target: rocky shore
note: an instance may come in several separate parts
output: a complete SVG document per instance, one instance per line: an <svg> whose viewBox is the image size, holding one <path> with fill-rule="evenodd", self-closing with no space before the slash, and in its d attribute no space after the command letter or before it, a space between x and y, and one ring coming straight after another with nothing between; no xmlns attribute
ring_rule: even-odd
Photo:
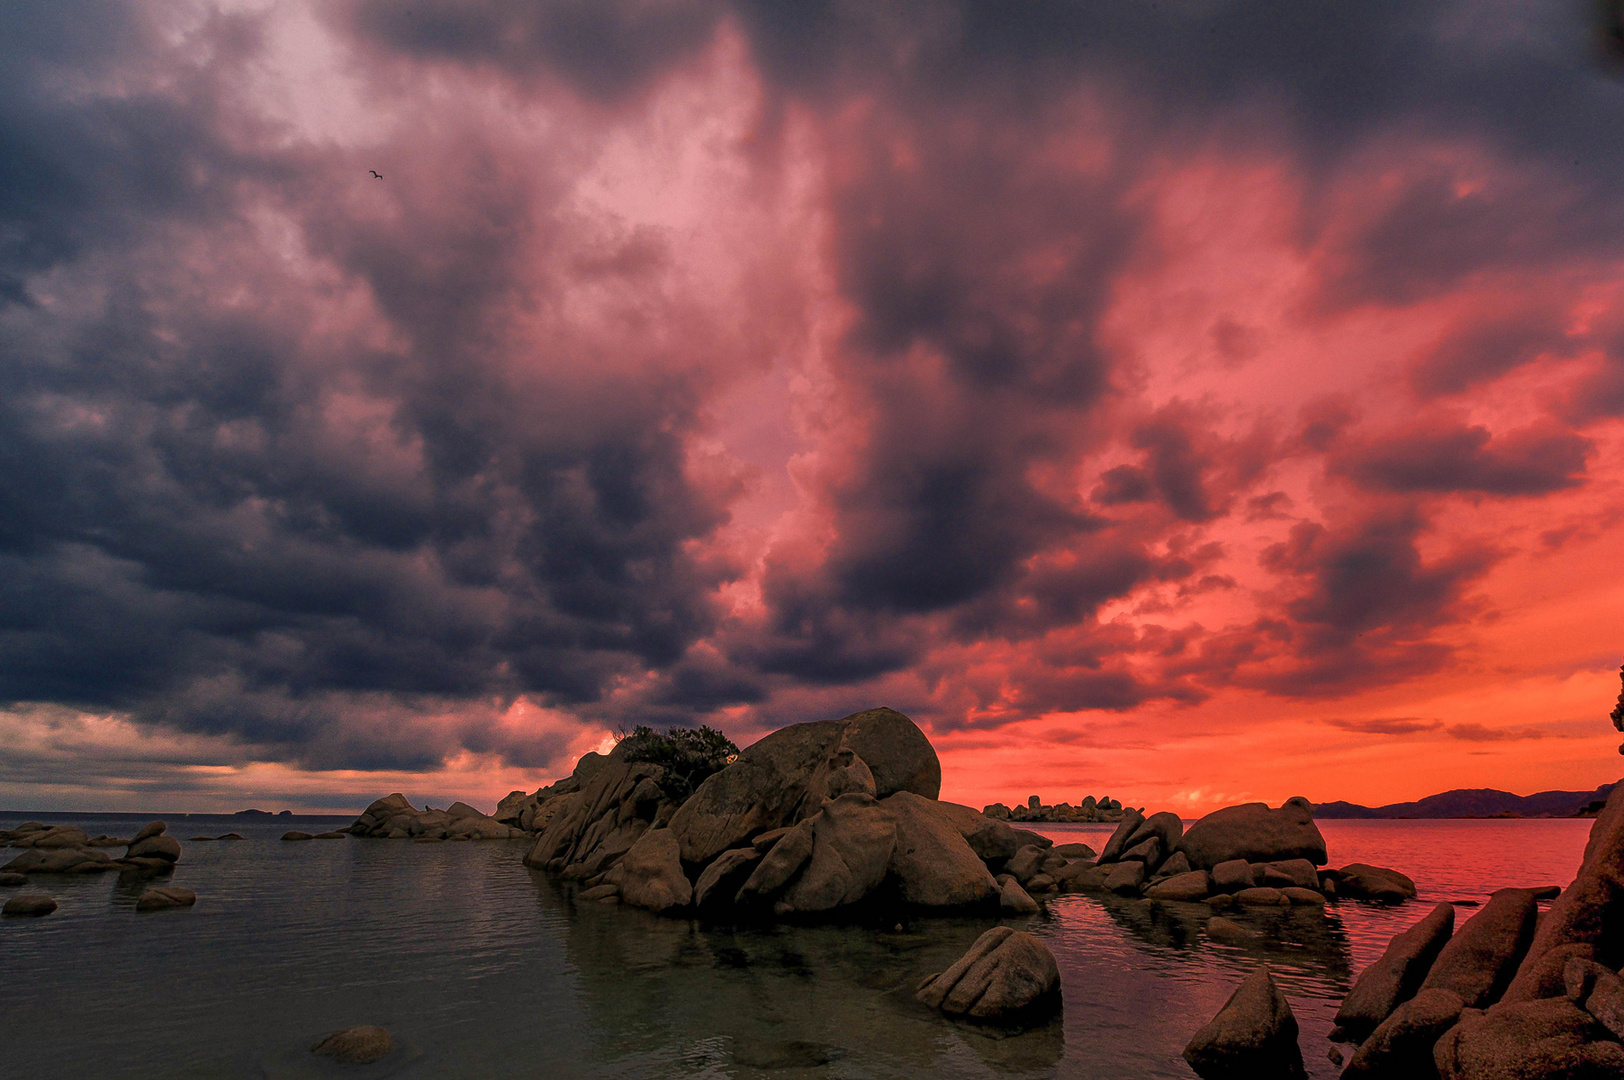
<svg viewBox="0 0 1624 1080"><path fill-rule="evenodd" d="M121 879L149 879L172 874L183 853L179 842L169 835L164 821L153 821L128 841L106 836L91 837L78 827L30 822L11 830L0 830L0 847L23 848L23 853L0 866L0 886L24 885L39 876L98 874L117 871ZM191 890L169 887L147 888L137 900L138 912L192 906L197 900ZM45 893L18 894L5 902L4 915L42 917L57 910L57 902ZM125 855L115 859L100 849L125 845Z"/></svg>

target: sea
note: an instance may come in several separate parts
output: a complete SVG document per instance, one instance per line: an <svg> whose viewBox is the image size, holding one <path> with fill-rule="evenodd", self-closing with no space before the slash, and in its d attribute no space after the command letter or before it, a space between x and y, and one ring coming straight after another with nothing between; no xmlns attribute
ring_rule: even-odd
<svg viewBox="0 0 1624 1080"><path fill-rule="evenodd" d="M1589 820L1329 820L1320 823L1335 866L1364 861L1401 870L1417 881L1419 898L1391 908L1346 899L1321 909L1273 909L1236 915L1262 936L1248 947L1207 940L1201 907L1068 894L1028 919L1004 920L1045 940L1059 960L1064 1006L1051 1019L1014 1032L950 1020L914 1002L916 984L952 963L995 919L930 917L811 926L719 926L573 899L573 890L523 866L526 842L280 841L283 831L336 829L351 819L302 816L265 819L192 815L165 818L185 850L171 882L197 892L196 908L137 914L138 886L107 876L36 878L26 890L51 892L61 909L44 919L0 919L0 1070L7 1076L41 1078L648 1078L1191 1078L1180 1050L1253 968L1268 964L1296 1014L1309 1076L1337 1077L1327 1038L1339 1000L1392 936L1444 901L1458 904L1457 926L1497 888L1569 883L1579 867ZM373 1066L341 1066L309 1052L326 1033L357 1024L381 1024L395 1036L397 1051ZM32 818L128 837L151 816L47 814ZM1111 826L1035 826L1056 841L1103 845ZM191 836L242 832L243 842L190 842ZM26 819L0 816L0 829Z"/></svg>

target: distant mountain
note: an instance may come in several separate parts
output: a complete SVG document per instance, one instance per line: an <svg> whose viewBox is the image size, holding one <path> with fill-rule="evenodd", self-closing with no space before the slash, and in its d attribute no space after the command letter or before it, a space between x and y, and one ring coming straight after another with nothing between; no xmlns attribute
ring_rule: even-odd
<svg viewBox="0 0 1624 1080"><path fill-rule="evenodd" d="M1494 789L1457 789L1429 796L1416 801L1372 807L1341 801L1317 804L1315 814L1320 819L1463 818L1513 817L1573 817L1595 812L1596 804L1604 801L1617 784L1606 784L1590 792L1546 791L1524 796Z"/></svg>

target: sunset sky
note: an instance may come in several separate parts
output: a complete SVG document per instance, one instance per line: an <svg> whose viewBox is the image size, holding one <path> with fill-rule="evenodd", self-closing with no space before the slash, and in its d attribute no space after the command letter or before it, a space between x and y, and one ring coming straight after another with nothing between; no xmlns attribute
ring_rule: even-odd
<svg viewBox="0 0 1624 1080"><path fill-rule="evenodd" d="M1624 774L1611 724L1624 632L1624 81L1602 56L1588 3L1246 0L796 0L352 0L93 3L13 0L0 7L0 808L347 809L390 791L483 805L566 774L577 756L630 725L712 724L743 745L774 727L886 703L925 726L944 761L944 797L971 803L1104 795L1188 815L1245 798L1394 802L1453 787L1585 790Z"/></svg>

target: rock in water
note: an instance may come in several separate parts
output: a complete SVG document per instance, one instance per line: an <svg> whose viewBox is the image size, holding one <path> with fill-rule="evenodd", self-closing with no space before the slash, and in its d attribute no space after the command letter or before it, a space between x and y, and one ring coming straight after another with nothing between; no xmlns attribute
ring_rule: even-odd
<svg viewBox="0 0 1624 1080"><path fill-rule="evenodd" d="M1410 928L1394 936L1381 958L1362 972L1336 1014L1336 1025L1361 1042L1402 1003L1414 996L1439 953L1450 938L1454 921L1454 907L1446 903L1437 906L1432 912Z"/></svg>
<svg viewBox="0 0 1624 1080"><path fill-rule="evenodd" d="M693 897L693 889L683 872L678 841L668 828L647 830L605 877L605 883L619 886L622 899L627 904L658 912L665 912L688 907Z"/></svg>
<svg viewBox="0 0 1624 1080"><path fill-rule="evenodd" d="M999 886L959 826L961 818L944 804L904 790L882 800L880 804L891 816L895 825L895 845L891 856L890 873L899 883L903 899L911 904L938 908L988 904L999 895Z"/></svg>
<svg viewBox="0 0 1624 1080"><path fill-rule="evenodd" d="M26 884L27 880L26 876L20 873L8 872L0 872L0 886L17 886Z"/></svg>
<svg viewBox="0 0 1624 1080"><path fill-rule="evenodd" d="M1000 908L1009 915L1020 916L1035 914L1040 910L1039 906L1014 877L1006 877L1000 893Z"/></svg>
<svg viewBox="0 0 1624 1080"><path fill-rule="evenodd" d="M394 1046L392 1037L388 1031L380 1027L369 1025L362 1025L331 1033L312 1047L312 1053L328 1057L345 1064L367 1064L381 1060L393 1051Z"/></svg>
<svg viewBox="0 0 1624 1080"><path fill-rule="evenodd" d="M1387 1080L1428 1080L1435 1076L1434 1048L1439 1038L1455 1024L1465 1006L1459 996L1447 990L1428 989L1400 1005L1369 1037L1357 1051L1343 1074L1344 1080L1356 1077L1383 1078Z"/></svg>
<svg viewBox="0 0 1624 1080"><path fill-rule="evenodd" d="M1171 877L1151 886L1146 893L1150 899L1180 901L1198 901L1203 899L1211 892L1209 875L1206 871L1198 870Z"/></svg>
<svg viewBox="0 0 1624 1080"><path fill-rule="evenodd" d="M1507 1002L1531 1000L1553 992L1549 985L1551 965L1541 963L1546 954L1565 945L1586 944L1595 947L1594 959L1615 970L1624 965L1624 937L1617 928L1624 925L1624 783L1614 788L1591 830L1579 872L1571 885L1555 900L1539 924L1527 956L1504 996Z"/></svg>
<svg viewBox="0 0 1624 1080"><path fill-rule="evenodd" d="M192 890L176 887L154 887L146 889L139 897L136 906L137 911L150 911L194 906L198 897Z"/></svg>
<svg viewBox="0 0 1624 1080"><path fill-rule="evenodd" d="M1534 934L1537 905L1530 890L1504 889L1494 893L1488 903L1468 920L1441 950L1422 983L1422 989L1441 988L1458 994L1468 1008L1482 1008L1497 1001L1525 955Z"/></svg>
<svg viewBox="0 0 1624 1080"><path fill-rule="evenodd" d="M966 954L945 971L928 977L920 985L916 994L918 1001L951 1014L989 1020L1012 1017L1059 1002L1059 968L1051 951L1032 935L1006 927L996 927L981 935Z"/></svg>
<svg viewBox="0 0 1624 1080"><path fill-rule="evenodd" d="M1197 1032L1185 1049L1183 1057L1200 1076L1211 1080L1302 1080L1306 1075L1298 1041L1298 1025L1285 997L1280 993L1266 967L1260 967L1245 979L1215 1017Z"/></svg>
<svg viewBox="0 0 1624 1080"><path fill-rule="evenodd" d="M1439 1039L1433 1055L1438 1074L1444 1080L1616 1080L1624 1074L1624 1046L1609 1039L1607 1031L1597 1020L1565 998L1499 1004L1485 1012L1467 1015Z"/></svg>
<svg viewBox="0 0 1624 1080"><path fill-rule="evenodd" d="M1180 845L1194 868L1213 870L1221 862L1240 859L1255 863L1303 858L1317 866L1326 864L1327 854L1324 839L1314 822L1311 804L1301 797L1290 799L1276 811L1261 802L1222 808L1198 820L1183 833Z"/></svg>
<svg viewBox="0 0 1624 1080"><path fill-rule="evenodd" d="M145 826L131 842L126 851L125 859L160 859L172 864L179 861L182 846L172 837L165 835L166 825L161 821L154 821Z"/></svg>
<svg viewBox="0 0 1624 1080"><path fill-rule="evenodd" d="M7 916L26 917L45 916L57 910L58 904L53 898L45 894L18 894L7 900L0 912Z"/></svg>
<svg viewBox="0 0 1624 1080"><path fill-rule="evenodd" d="M1415 897L1417 891L1413 881L1398 871L1355 862L1335 872L1338 895L1343 898L1366 899L1384 903L1396 903Z"/></svg>
<svg viewBox="0 0 1624 1080"><path fill-rule="evenodd" d="M281 837L281 840L294 842L301 841L306 841L314 839L314 835L301 831L295 830L284 833Z"/></svg>

